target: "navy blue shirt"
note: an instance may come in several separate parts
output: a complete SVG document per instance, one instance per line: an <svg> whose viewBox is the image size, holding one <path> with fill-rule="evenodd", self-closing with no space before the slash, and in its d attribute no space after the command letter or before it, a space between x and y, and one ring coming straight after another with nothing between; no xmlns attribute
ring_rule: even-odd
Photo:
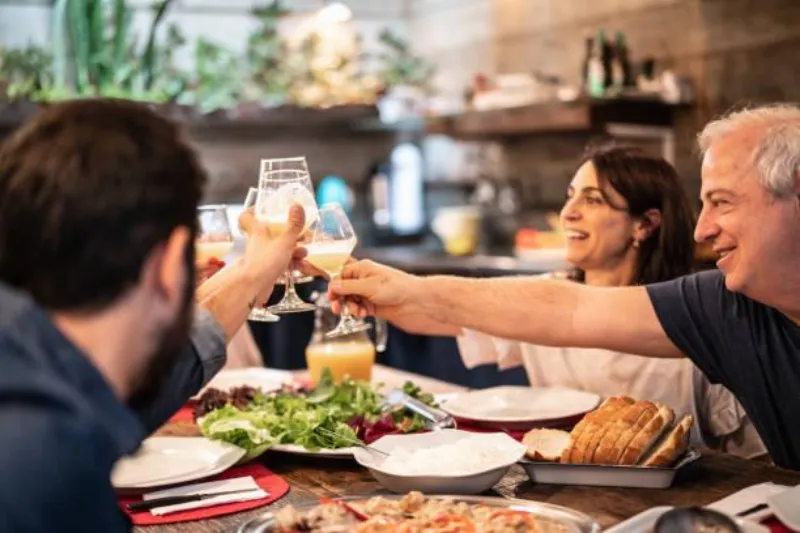
<svg viewBox="0 0 800 533"><path fill-rule="evenodd" d="M671 341L693 361L712 383L721 383L735 395L748 414L775 464L785 468L800 470L800 354L800 326L775 309L726 289L722 272L714 270L648 286L648 293L661 324Z"/></svg>
<svg viewBox="0 0 800 533"><path fill-rule="evenodd" d="M140 412L134 412L116 397L103 377L84 355L53 325L47 314L28 297L0 283L0 531L19 533L52 531L116 533L130 530L130 523L118 507L110 479L111 468L119 458L135 451L147 435L162 424L225 363L224 335L209 314L200 313L192 332L192 341L157 400Z"/></svg>

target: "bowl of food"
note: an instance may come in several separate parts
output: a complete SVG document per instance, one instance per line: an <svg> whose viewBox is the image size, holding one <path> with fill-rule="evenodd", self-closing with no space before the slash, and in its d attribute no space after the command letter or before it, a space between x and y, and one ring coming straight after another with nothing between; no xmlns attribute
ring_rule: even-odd
<svg viewBox="0 0 800 533"><path fill-rule="evenodd" d="M385 488L395 493L404 493L416 490L428 493L451 494L477 494L488 490L500 481L508 469L525 455L526 447L504 433L475 433L447 429L434 432L385 436L373 443L372 447L387 455L361 448L354 451L354 456L357 462L368 469L376 480Z"/></svg>
<svg viewBox="0 0 800 533"><path fill-rule="evenodd" d="M324 533L344 533L359 531L511 531L522 533L598 533L600 526L587 515L565 507L539 502L480 496L427 495L414 491L404 495L380 496L369 498L324 499L317 504L300 507L288 505L277 511L270 511L244 522L237 533L294 533L300 531Z"/></svg>

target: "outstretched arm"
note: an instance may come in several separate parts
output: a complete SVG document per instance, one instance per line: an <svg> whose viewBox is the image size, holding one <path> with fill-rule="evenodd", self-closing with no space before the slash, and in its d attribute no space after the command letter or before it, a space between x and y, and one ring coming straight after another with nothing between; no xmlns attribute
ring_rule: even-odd
<svg viewBox="0 0 800 533"><path fill-rule="evenodd" d="M682 357L663 330L644 287L609 288L580 285L575 283L538 277L521 277L478 279L445 276L417 277L367 260L347 266L342 280L331 284L332 298L348 296L355 311L360 314L374 314L390 320L416 324L415 331L420 331L425 323L445 326L457 333L462 328L477 330L500 337L543 345L600 348L657 357Z"/></svg>

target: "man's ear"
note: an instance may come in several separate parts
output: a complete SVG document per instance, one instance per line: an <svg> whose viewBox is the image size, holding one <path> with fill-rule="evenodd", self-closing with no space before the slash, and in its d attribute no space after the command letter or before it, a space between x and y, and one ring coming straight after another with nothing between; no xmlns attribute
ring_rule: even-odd
<svg viewBox="0 0 800 533"><path fill-rule="evenodd" d="M183 302L187 284L193 282L187 278L188 274L186 257L187 247L191 245L189 228L183 226L174 229L163 245L155 249L146 263L146 267L148 271L145 275L150 280L152 288L157 294L161 295L171 313L177 311Z"/></svg>

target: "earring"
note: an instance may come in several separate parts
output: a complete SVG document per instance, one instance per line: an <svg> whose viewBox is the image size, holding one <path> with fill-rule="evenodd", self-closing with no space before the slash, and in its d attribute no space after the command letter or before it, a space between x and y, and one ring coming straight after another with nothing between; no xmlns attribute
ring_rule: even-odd
<svg viewBox="0 0 800 533"><path fill-rule="evenodd" d="M634 238L632 246L638 249L640 246L640 241Z"/></svg>

